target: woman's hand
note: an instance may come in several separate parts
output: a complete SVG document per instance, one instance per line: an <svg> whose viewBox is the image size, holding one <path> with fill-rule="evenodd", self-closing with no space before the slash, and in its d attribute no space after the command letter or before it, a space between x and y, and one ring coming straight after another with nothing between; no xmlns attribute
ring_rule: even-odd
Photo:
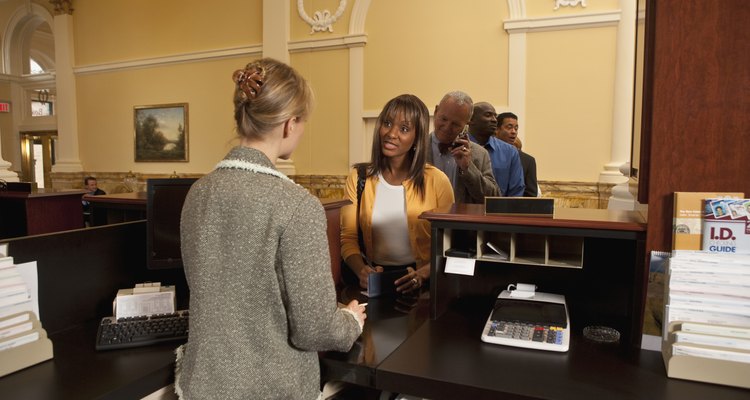
<svg viewBox="0 0 750 400"><path fill-rule="evenodd" d="M345 261L355 274L358 279L360 287L366 289L368 288L368 280L369 274L383 271L383 268L380 266L372 267L366 263L362 256L358 255L353 255L348 258Z"/></svg>
<svg viewBox="0 0 750 400"><path fill-rule="evenodd" d="M368 280L370 274L375 273L383 272L383 267L379 266L376 266L373 268L365 264L359 271L357 275L359 279L359 283L361 288L368 289Z"/></svg>
<svg viewBox="0 0 750 400"><path fill-rule="evenodd" d="M365 310L365 306L360 304L357 300L353 300L343 308L345 308L349 310L353 313L360 324L360 326L363 326L365 321L367 317Z"/></svg>
<svg viewBox="0 0 750 400"><path fill-rule="evenodd" d="M383 268L378 266L374 268L366 263L361 255L352 255L345 260L346 264L348 265L358 278L360 287L367 289L368 285L368 278L369 274L377 272L382 272Z"/></svg>
<svg viewBox="0 0 750 400"><path fill-rule="evenodd" d="M418 291L423 285L426 280L429 279L429 264L426 264L417 270L411 267L407 267L407 274L396 280L395 283L397 292L409 293L414 291Z"/></svg>

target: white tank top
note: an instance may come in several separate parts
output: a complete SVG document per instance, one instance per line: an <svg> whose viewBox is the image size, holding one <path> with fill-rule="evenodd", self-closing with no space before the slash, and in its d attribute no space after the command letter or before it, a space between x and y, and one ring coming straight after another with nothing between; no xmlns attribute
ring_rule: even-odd
<svg viewBox="0 0 750 400"><path fill-rule="evenodd" d="M415 261L410 245L406 209L405 191L402 185L395 186L390 184L380 175L378 184L375 189L375 198L372 215L373 257L373 262L377 265L404 265L413 263Z"/></svg>

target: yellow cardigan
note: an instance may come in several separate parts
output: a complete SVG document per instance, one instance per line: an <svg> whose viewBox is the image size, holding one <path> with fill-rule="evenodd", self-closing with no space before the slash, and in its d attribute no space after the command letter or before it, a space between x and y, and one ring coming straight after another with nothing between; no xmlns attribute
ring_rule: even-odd
<svg viewBox="0 0 750 400"><path fill-rule="evenodd" d="M440 207L449 206L454 203L454 195L451 183L445 174L434 166L427 164L424 171L425 191L424 201L418 195L410 180L404 181L406 201L407 223L411 249L418 266L430 263L431 233L429 222L418 218L421 213ZM355 254L360 254L360 250L357 237L356 216L357 201L356 194L357 170L353 168L347 178L345 188L345 196L353 203L342 208L341 215L341 251L343 259ZM372 213L375 197L375 189L380 178L376 177L367 177L361 200L360 216L363 238L367 257L372 260Z"/></svg>

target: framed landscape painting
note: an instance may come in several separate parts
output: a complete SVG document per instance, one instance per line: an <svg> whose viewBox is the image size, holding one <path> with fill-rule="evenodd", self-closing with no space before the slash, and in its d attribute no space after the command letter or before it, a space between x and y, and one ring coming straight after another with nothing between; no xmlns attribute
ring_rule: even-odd
<svg viewBox="0 0 750 400"><path fill-rule="evenodd" d="M141 106L134 107L134 125L135 133L134 146L135 162L188 162L188 103L182 103L172 104Z"/></svg>

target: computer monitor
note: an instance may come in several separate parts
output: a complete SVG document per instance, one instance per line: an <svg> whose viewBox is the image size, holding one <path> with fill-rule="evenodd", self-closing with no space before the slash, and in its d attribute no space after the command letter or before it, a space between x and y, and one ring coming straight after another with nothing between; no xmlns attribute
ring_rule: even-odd
<svg viewBox="0 0 750 400"><path fill-rule="evenodd" d="M180 223L182 207L189 189L197 178L171 178L167 179L147 179L147 269L183 268L180 241Z"/></svg>

